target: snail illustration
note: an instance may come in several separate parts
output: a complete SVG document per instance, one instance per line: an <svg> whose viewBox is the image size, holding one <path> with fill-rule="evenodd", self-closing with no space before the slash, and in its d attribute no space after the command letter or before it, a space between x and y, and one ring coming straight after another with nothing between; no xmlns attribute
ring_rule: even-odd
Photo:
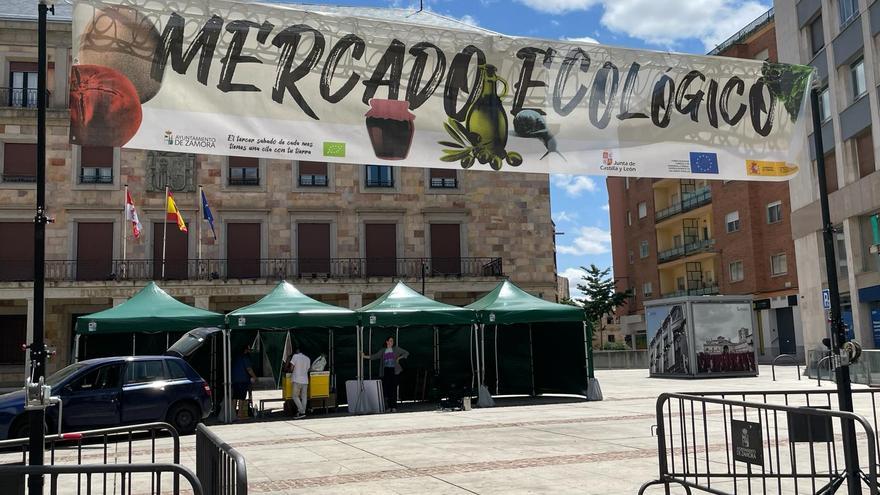
<svg viewBox="0 0 880 495"><path fill-rule="evenodd" d="M550 130L546 122L544 115L540 111L532 109L523 109L517 113L514 119L514 131L517 136L527 138L536 138L541 140L547 150L541 157L542 160L551 153L556 153L565 160L564 155L558 151L557 142Z"/></svg>

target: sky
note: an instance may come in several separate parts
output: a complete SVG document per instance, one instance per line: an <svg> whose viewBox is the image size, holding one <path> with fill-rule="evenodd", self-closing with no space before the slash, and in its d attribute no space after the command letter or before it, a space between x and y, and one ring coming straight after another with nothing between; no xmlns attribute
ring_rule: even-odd
<svg viewBox="0 0 880 495"><path fill-rule="evenodd" d="M504 34L549 39L570 39L633 48L705 54L768 10L773 1L739 0L424 0L424 8L475 25ZM611 241L608 211L608 200L604 177L555 175L550 178L552 216L561 235L557 235L557 264L560 275L569 278L573 298L579 296L575 286L583 272L579 267L594 264L602 268L611 267ZM335 0L339 4L418 9L420 2L411 0Z"/></svg>

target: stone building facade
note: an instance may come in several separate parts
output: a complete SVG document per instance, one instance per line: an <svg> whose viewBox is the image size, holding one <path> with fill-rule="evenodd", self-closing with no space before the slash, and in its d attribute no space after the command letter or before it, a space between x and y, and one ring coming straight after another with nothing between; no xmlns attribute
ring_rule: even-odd
<svg viewBox="0 0 880 495"><path fill-rule="evenodd" d="M461 170L453 173L414 168L375 168L369 165L320 164L277 160L244 160L222 156L165 154L147 151L82 149L68 142L67 77L71 61L70 6L59 2L49 25L49 69L50 89L47 138L47 191L49 216L54 217L46 233L46 336L58 353L49 363L50 372L71 361L72 328L75 317L118 305L154 278L173 296L198 307L224 312L252 303L284 277L314 298L353 309L371 301L401 279L435 299L454 304L469 304L506 277L537 296L555 301L557 290L548 175ZM20 384L24 354L16 349L31 331L32 296L32 222L35 200L34 179L23 172L36 139L36 110L27 98L35 95L29 72L36 72L36 12L3 12L0 7L0 202L0 235L6 247L0 249L0 343L0 384ZM165 280L161 280L161 250L166 182L190 228L185 236L168 224ZM139 239L133 239L123 208L126 185L138 209L143 229ZM199 220L199 185L203 188L215 218L216 241L207 223Z"/></svg>
<svg viewBox="0 0 880 495"><path fill-rule="evenodd" d="M791 211L788 182L768 182L608 178L614 272L619 290L631 289L635 297L618 312L622 332L638 343L645 332L644 301L671 297L709 295L753 295L760 360L769 361L781 353L804 355L794 245L791 238ZM775 61L777 56L774 15L772 10L711 51L710 55L716 55Z"/></svg>

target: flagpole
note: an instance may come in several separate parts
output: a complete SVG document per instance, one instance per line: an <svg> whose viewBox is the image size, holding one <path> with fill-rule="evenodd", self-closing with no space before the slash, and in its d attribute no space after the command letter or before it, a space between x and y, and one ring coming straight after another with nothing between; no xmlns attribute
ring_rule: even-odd
<svg viewBox="0 0 880 495"><path fill-rule="evenodd" d="M124 184L124 200L123 217L122 232L123 236L122 243L122 265L120 269L123 279L126 278L127 266L126 262L127 256L126 250L127 251L128 207L128 185Z"/></svg>
<svg viewBox="0 0 880 495"><path fill-rule="evenodd" d="M165 202L163 215L164 219L163 224L163 237L162 256L161 277L164 281L165 275L166 244L167 234L167 228L168 206L169 188L166 184L165 191Z"/></svg>
<svg viewBox="0 0 880 495"><path fill-rule="evenodd" d="M198 192L199 217L197 225L198 247L197 255L199 268L201 266L202 250L202 244L201 223L204 219L204 211L203 207L204 203L203 196L203 189L200 184L198 187L199 194Z"/></svg>

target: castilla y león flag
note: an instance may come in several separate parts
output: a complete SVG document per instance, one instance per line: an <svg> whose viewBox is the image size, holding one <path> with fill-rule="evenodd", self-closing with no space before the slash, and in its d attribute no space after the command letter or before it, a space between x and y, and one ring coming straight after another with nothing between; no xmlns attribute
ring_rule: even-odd
<svg viewBox="0 0 880 495"><path fill-rule="evenodd" d="M813 68L762 61L617 48L582 42L511 37L445 19L428 12L310 6L206 0L74 0L73 55L70 95L71 141L76 144L273 159L477 170L740 180L788 180L807 160L805 107Z"/></svg>

